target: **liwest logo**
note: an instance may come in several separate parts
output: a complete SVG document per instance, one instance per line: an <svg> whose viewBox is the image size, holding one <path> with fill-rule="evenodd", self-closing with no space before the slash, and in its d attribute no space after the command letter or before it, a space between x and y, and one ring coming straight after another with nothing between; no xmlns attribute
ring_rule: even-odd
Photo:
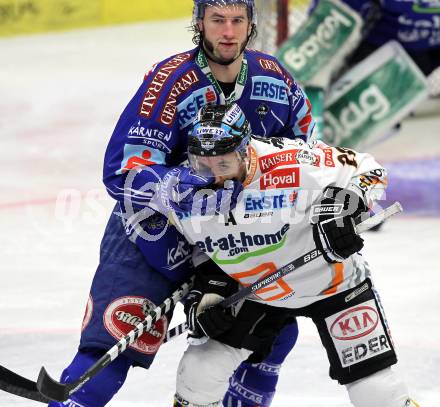
<svg viewBox="0 0 440 407"><path fill-rule="evenodd" d="M209 103L213 103L217 101L217 95L214 91L212 86L208 86L198 90L194 92L177 106L179 125L181 129L191 124L196 115L197 111L203 106Z"/></svg>
<svg viewBox="0 0 440 407"><path fill-rule="evenodd" d="M212 259L218 264L237 264L242 262L251 257L261 256L279 249L284 245L286 238L286 234L290 227L290 224L285 224L278 232L274 233L250 235L242 231L238 236L230 233L225 237L221 237L215 241L208 235L204 241L198 241L194 243L204 252L210 254L214 253ZM223 259L219 257L219 253L226 253L227 259ZM251 252L252 248L258 248Z"/></svg>
<svg viewBox="0 0 440 407"><path fill-rule="evenodd" d="M300 170L299 166L294 168L284 168L276 169L265 174L260 178L260 189L263 190L271 189L290 188L295 188L299 187L300 183Z"/></svg>
<svg viewBox="0 0 440 407"><path fill-rule="evenodd" d="M289 103L288 97L290 92L285 82L284 81L264 76L253 76L252 79L252 87L251 100L261 100L274 102L276 103L288 105Z"/></svg>

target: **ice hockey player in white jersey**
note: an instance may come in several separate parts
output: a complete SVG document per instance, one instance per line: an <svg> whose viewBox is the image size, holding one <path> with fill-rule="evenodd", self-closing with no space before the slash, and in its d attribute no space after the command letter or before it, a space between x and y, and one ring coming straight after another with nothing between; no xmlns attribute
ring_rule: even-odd
<svg viewBox="0 0 440 407"><path fill-rule="evenodd" d="M229 384L227 380L243 360L257 361L263 358L280 329L297 315L312 318L317 328L329 359L331 378L346 386L350 400L355 407L417 407L416 403L410 399L406 385L391 368L397 359L386 318L370 276L368 264L359 252L363 246L363 239L355 233L355 220L367 211L372 202L380 198L386 186L386 171L369 155L316 142L309 144L302 141L279 138L264 139L252 137L250 126L239 106L234 104L227 106L205 106L199 112L188 140L188 160L193 172L204 177L215 177L216 184L227 187L227 180L235 179L243 182L244 188L234 209L204 207L204 191L190 213L174 218L188 240L197 246L199 254L194 259L198 269L195 285L185 305L191 336L190 344L179 364L174 406L221 406L222 397ZM289 263L317 247L324 254L261 290L252 297L227 310L216 304L223 298Z"/></svg>

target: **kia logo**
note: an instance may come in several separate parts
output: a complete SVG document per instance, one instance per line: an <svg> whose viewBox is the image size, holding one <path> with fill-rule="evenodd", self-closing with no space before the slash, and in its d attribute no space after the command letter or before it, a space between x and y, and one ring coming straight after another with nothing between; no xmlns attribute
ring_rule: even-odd
<svg viewBox="0 0 440 407"><path fill-rule="evenodd" d="M350 340L359 338L365 336L374 331L379 321L379 316L377 312L374 308L367 306L359 306L350 309L339 316L332 324L330 330L332 336L339 340Z"/></svg>

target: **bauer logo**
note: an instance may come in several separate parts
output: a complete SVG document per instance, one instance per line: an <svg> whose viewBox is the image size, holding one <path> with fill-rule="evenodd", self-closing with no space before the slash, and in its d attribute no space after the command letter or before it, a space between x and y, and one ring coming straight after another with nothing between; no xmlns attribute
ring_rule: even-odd
<svg viewBox="0 0 440 407"><path fill-rule="evenodd" d="M125 336L138 324L145 318L142 308L145 301L147 302L148 308L152 309L156 307L154 304L143 297L133 296L126 296L114 300L107 308L104 314L104 324L107 331L118 341ZM168 327L168 322L165 316L162 316L149 331L143 334L132 344L128 346L143 354L152 354L156 353L164 338Z"/></svg>
<svg viewBox="0 0 440 407"><path fill-rule="evenodd" d="M296 188L300 186L300 170L297 166L296 168L284 168L276 169L265 174L260 178L260 189L264 190L271 189L292 188Z"/></svg>
<svg viewBox="0 0 440 407"><path fill-rule="evenodd" d="M342 212L343 208L343 204L331 204L327 205L314 205L312 208L312 216L317 216L329 214L327 215L338 215Z"/></svg>
<svg viewBox="0 0 440 407"><path fill-rule="evenodd" d="M289 103L288 97L290 92L285 82L281 80L279 80L264 76L252 76L252 87L251 100L260 100L274 102L280 104L288 105Z"/></svg>

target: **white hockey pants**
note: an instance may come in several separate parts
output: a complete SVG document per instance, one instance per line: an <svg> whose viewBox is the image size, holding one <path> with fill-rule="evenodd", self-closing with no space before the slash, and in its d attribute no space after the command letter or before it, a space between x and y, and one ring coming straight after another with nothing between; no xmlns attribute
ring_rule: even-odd
<svg viewBox="0 0 440 407"><path fill-rule="evenodd" d="M390 367L346 385L352 404L356 407L417 407L417 404L410 400L408 393L407 386L399 376Z"/></svg>
<svg viewBox="0 0 440 407"><path fill-rule="evenodd" d="M203 406L217 403L222 401L223 397L227 390L229 385L229 378L242 361L247 359L252 352L245 349L237 349L221 343L210 338L206 343L197 346L189 345L180 362L177 373L176 386L176 392L180 397L189 402L196 405Z"/></svg>

